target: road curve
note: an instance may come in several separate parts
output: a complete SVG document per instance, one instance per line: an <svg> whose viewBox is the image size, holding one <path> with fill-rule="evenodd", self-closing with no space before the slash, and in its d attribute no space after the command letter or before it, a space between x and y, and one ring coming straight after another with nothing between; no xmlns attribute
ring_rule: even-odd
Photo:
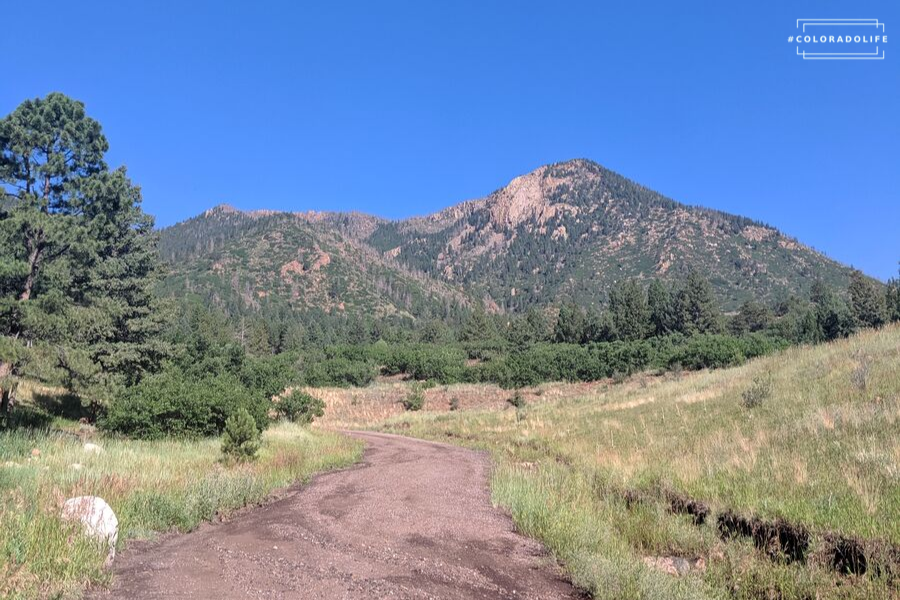
<svg viewBox="0 0 900 600"><path fill-rule="evenodd" d="M280 499L247 511L228 522L204 525L193 533L169 537L155 543L133 543L116 560L112 589L93 595L97 598L146 599L196 598L233 599L491 599L506 598L551 600L582 597L562 576L538 543L516 534L510 518L491 506L488 487L489 461L485 455L461 448L385 434L352 433L367 443L362 463L352 468L321 475L305 486L297 486Z"/></svg>

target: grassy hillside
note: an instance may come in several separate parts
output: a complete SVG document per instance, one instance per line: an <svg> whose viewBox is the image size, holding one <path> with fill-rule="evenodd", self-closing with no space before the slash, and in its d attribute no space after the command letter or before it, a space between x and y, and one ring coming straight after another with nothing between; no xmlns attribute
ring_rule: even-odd
<svg viewBox="0 0 900 600"><path fill-rule="evenodd" d="M63 523L58 517L63 501L79 495L99 495L111 505L119 521L119 548L132 539L154 537L158 532L191 530L201 522L262 499L274 489L308 478L312 473L347 465L360 458L360 444L348 438L323 432L311 432L298 426L283 424L265 431L259 458L255 462L236 465L222 464L219 440L141 442L98 437L90 439L105 450L100 456L84 452L82 441L75 433L21 430L0 433L0 568L0 597L14 599L76 597L84 587L107 583L110 573L102 568L106 551L79 535L72 536L74 527Z"/></svg>
<svg viewBox="0 0 900 600"><path fill-rule="evenodd" d="M491 407L474 411L406 413L386 421L385 430L489 449L497 462L493 483L495 501L510 509L520 529L543 540L566 566L576 582L601 598L882 598L898 596L900 549L900 328L895 326L827 345L792 348L734 369L680 375L638 376L619 384L555 398L532 396L523 409ZM808 534L810 543L803 551L765 539L722 536L729 523L775 525L782 520L799 540ZM692 575L675 579L648 564L673 557L702 560L702 568ZM709 511L702 525L695 525L686 505L691 499ZM868 564L864 575L848 575L837 571L860 571L859 559ZM858 548L864 558L835 555Z"/></svg>

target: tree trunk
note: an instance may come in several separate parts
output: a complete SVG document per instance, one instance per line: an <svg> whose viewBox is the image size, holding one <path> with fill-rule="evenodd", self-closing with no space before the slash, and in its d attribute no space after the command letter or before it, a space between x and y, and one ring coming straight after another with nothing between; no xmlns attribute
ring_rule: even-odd
<svg viewBox="0 0 900 600"><path fill-rule="evenodd" d="M33 239L29 240L28 272L22 292L18 300L25 301L30 300L43 248L40 235Z"/></svg>
<svg viewBox="0 0 900 600"><path fill-rule="evenodd" d="M5 426L9 423L10 413L10 389L4 388L0 390L0 424Z"/></svg>
<svg viewBox="0 0 900 600"><path fill-rule="evenodd" d="M8 423L8 419L10 408L10 401L11 383L3 380L11 374L11 364L4 361L0 360L0 421L4 424Z"/></svg>

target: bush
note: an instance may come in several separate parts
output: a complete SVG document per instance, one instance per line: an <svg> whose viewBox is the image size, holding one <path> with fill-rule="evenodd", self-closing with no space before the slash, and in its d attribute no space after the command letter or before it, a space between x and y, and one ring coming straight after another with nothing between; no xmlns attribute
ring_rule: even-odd
<svg viewBox="0 0 900 600"><path fill-rule="evenodd" d="M424 393L421 387L416 385L411 388L409 393L401 402L405 410L410 411L420 411L424 406L425 400Z"/></svg>
<svg viewBox="0 0 900 600"><path fill-rule="evenodd" d="M429 346L424 346L418 348L409 358L406 371L416 380L433 380L444 384L455 383L462 380L465 357L461 351L448 348Z"/></svg>
<svg viewBox="0 0 900 600"><path fill-rule="evenodd" d="M323 401L313 396L298 389L295 389L281 398L280 398L277 404L277 411L280 416L296 423L305 424L309 424L316 418L323 416L325 405Z"/></svg>
<svg viewBox="0 0 900 600"><path fill-rule="evenodd" d="M758 376L754 378L749 388L742 392L742 405L746 408L756 408L771 397L773 390L773 384L771 375L762 376Z"/></svg>
<svg viewBox="0 0 900 600"><path fill-rule="evenodd" d="M127 389L109 405L106 415L98 421L101 428L141 439L157 439L167 436L194 437L218 435L223 431L227 419L240 409L246 410L254 420L257 428L264 429L268 422L269 400L258 392L251 391L236 377L229 375L206 376L199 378L192 377L177 369L170 369L144 379L137 385Z"/></svg>
<svg viewBox="0 0 900 600"><path fill-rule="evenodd" d="M509 404L518 409L524 408L526 405L526 401L522 392L520 389L516 389L511 397L507 400Z"/></svg>
<svg viewBox="0 0 900 600"><path fill-rule="evenodd" d="M276 356L258 357L245 357L238 373L238 377L247 388L267 398L275 396L300 380L299 374L296 369L296 354L285 353Z"/></svg>
<svg viewBox="0 0 900 600"><path fill-rule="evenodd" d="M689 338L686 344L675 349L668 361L668 365L680 364L683 368L696 370L706 368L722 368L737 365L745 361L739 339L722 335L697 335Z"/></svg>
<svg viewBox="0 0 900 600"><path fill-rule="evenodd" d="M373 381L377 374L377 368L374 362L370 360L355 361L342 357L334 357L313 363L306 369L303 379L306 385L313 387L335 386L340 387L364 387Z"/></svg>
<svg viewBox="0 0 900 600"><path fill-rule="evenodd" d="M254 458L260 446L260 435L253 418L246 409L241 408L227 419L222 437L222 452L227 456L241 460Z"/></svg>

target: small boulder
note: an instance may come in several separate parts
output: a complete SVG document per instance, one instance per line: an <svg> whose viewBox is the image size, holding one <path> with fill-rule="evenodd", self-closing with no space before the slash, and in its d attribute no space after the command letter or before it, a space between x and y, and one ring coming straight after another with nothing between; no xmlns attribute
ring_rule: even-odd
<svg viewBox="0 0 900 600"><path fill-rule="evenodd" d="M94 496L79 496L68 500L64 503L61 516L66 521L78 521L82 524L85 535L96 539L106 544L108 548L106 567L114 560L118 533L118 520L110 506L101 498Z"/></svg>
<svg viewBox="0 0 900 600"><path fill-rule="evenodd" d="M103 453L104 451L102 447L98 445L91 443L84 443L83 450L87 453L96 454L98 455Z"/></svg>
<svg viewBox="0 0 900 600"><path fill-rule="evenodd" d="M692 573L705 571L706 565L706 561L702 558L687 558L672 556L663 556L661 557L645 557L644 562L648 566L674 576L683 576Z"/></svg>
<svg viewBox="0 0 900 600"><path fill-rule="evenodd" d="M74 463L70 465L70 468L77 471L82 469L83 467L83 465L79 463Z"/></svg>

